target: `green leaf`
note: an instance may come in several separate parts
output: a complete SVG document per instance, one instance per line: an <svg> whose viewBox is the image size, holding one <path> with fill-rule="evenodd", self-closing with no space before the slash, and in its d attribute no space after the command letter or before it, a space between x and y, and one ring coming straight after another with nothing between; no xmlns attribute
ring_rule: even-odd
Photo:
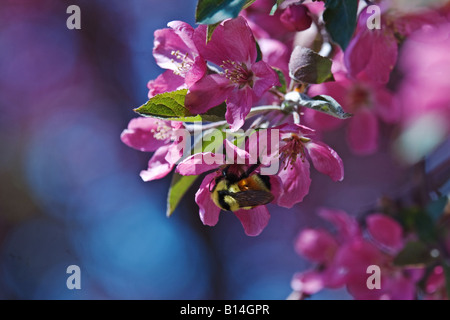
<svg viewBox="0 0 450 320"><path fill-rule="evenodd" d="M256 47L257 53L256 62L257 62L261 61L263 57L262 56L262 52L258 42L255 40Z"/></svg>
<svg viewBox="0 0 450 320"><path fill-rule="evenodd" d="M244 6L251 2L251 0L198 0L195 17L196 23L201 24L214 24L222 21L229 18L236 18Z"/></svg>
<svg viewBox="0 0 450 320"><path fill-rule="evenodd" d="M275 13L281 5L285 0L276 0L275 4L272 7L270 11L269 15L271 15L271 16L275 14Z"/></svg>
<svg viewBox="0 0 450 320"><path fill-rule="evenodd" d="M282 71L279 69L275 67L272 67L272 68L277 74L280 82L280 86L276 87L278 91L279 91L284 94L287 92L287 85L285 77Z"/></svg>
<svg viewBox="0 0 450 320"><path fill-rule="evenodd" d="M278 8L278 3L275 3L272 7L269 14L271 16L273 16L276 12Z"/></svg>
<svg viewBox="0 0 450 320"><path fill-rule="evenodd" d="M219 127L205 131L203 133L201 141L201 152L217 152L222 146L223 148L223 143L226 138L226 132L222 129L226 126L219 126ZM195 150L196 146L195 147L195 144L193 149L195 153Z"/></svg>
<svg viewBox="0 0 450 320"><path fill-rule="evenodd" d="M332 61L329 59L320 55L307 47L296 46L291 55L289 63L289 74L292 79L305 83L312 84L318 84L329 81L334 81L334 79L331 71Z"/></svg>
<svg viewBox="0 0 450 320"><path fill-rule="evenodd" d="M170 186L167 201L167 209L166 213L167 217L170 217L178 205L180 201L184 195L195 181L198 176L183 176L175 172L172 177L171 185Z"/></svg>
<svg viewBox="0 0 450 320"><path fill-rule="evenodd" d="M352 37L356 27L357 19L358 0L325 0L325 10L323 16L325 26L333 41L339 44L343 51L346 49Z"/></svg>
<svg viewBox="0 0 450 320"><path fill-rule="evenodd" d="M247 0L242 9L243 9L243 10L247 8L257 0Z"/></svg>
<svg viewBox="0 0 450 320"><path fill-rule="evenodd" d="M197 116L201 118L201 121L214 122L222 121L225 120L226 107L226 103L224 102L219 105L210 109L205 113Z"/></svg>
<svg viewBox="0 0 450 320"><path fill-rule="evenodd" d="M213 33L216 28L220 23L220 21L214 24L209 24L207 27L207 37L206 42L209 42L211 39Z"/></svg>
<svg viewBox="0 0 450 320"><path fill-rule="evenodd" d="M166 120L187 122L208 121L212 122L225 120L226 105L223 103L209 110L205 114L199 115L192 115L184 105L185 97L187 93L187 88L175 91L162 93L153 97L143 105L133 110L143 116L147 116Z"/></svg>
<svg viewBox="0 0 450 320"><path fill-rule="evenodd" d="M401 266L407 266L414 267L424 266L432 262L433 262L434 258L430 254L429 248L421 241L409 241L405 246L396 256L393 261L394 265Z"/></svg>
<svg viewBox="0 0 450 320"><path fill-rule="evenodd" d="M421 208L417 207L413 207L400 211L400 218L406 230L417 233L419 239L425 243L434 243L438 237L437 230L433 221L429 214Z"/></svg>
<svg viewBox="0 0 450 320"><path fill-rule="evenodd" d="M339 103L335 99L330 96L325 95L321 95L315 96L311 98L304 94L300 94L300 99L299 104L304 107L312 109L332 116L341 119L346 119L352 116L352 114L345 112Z"/></svg>
<svg viewBox="0 0 450 320"><path fill-rule="evenodd" d="M185 97L187 93L188 89L183 89L175 91L169 92L165 92L157 95L153 97L149 100L143 105L137 108L133 110L143 116L151 116L158 117L166 119L171 118L175 118L192 117L189 111L184 105Z"/></svg>

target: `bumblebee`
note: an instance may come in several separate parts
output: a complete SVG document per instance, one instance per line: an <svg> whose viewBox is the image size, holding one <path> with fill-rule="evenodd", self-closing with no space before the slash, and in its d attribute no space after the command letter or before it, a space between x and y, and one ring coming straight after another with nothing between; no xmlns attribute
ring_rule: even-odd
<svg viewBox="0 0 450 320"><path fill-rule="evenodd" d="M211 192L211 197L214 203L220 208L226 211L231 211L233 212L242 209L248 210L260 205L264 205L271 202L274 198L271 192L270 176L261 175L253 171L260 165L252 165L245 172L239 165L228 165L221 170L221 175L215 178L215 184Z"/></svg>

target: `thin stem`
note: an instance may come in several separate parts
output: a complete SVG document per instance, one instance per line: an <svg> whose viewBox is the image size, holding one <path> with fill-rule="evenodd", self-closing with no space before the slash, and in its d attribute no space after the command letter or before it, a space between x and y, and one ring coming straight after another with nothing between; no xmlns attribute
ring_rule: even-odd
<svg viewBox="0 0 450 320"><path fill-rule="evenodd" d="M258 114L267 112L272 111L282 111L282 110L281 106L273 105L265 105L263 106L253 107L249 113L246 118L250 118Z"/></svg>
<svg viewBox="0 0 450 320"><path fill-rule="evenodd" d="M284 99L284 94L283 94L277 90L273 88L272 88L268 91L273 94L282 100Z"/></svg>

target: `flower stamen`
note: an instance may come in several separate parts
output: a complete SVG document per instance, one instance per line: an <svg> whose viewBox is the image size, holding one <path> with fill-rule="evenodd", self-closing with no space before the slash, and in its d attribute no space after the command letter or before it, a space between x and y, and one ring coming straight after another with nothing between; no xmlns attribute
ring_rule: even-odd
<svg viewBox="0 0 450 320"><path fill-rule="evenodd" d="M280 156L283 167L284 166L283 170L285 170L290 166L291 171L297 159L299 155L303 163L306 157L304 144L310 141L310 139L305 137L300 137L295 134L291 134L291 137L285 138L281 140L285 142L285 144L280 150Z"/></svg>
<svg viewBox="0 0 450 320"><path fill-rule="evenodd" d="M153 133L153 137L158 140L164 140L171 139L172 137L172 128L166 124L162 121L157 121L157 125L156 129L151 129L151 133Z"/></svg>
<svg viewBox="0 0 450 320"><path fill-rule="evenodd" d="M189 57L189 53L187 51L184 55L178 50L170 52L172 53L170 54L176 58L172 59L171 58L171 63L175 65L176 65L176 70L172 71L175 72L173 73L180 76L185 77L187 72L192 68L194 61Z"/></svg>
<svg viewBox="0 0 450 320"><path fill-rule="evenodd" d="M239 64L234 61L226 60L219 66L224 70L224 74L227 79L234 83L239 85L240 89L246 85L253 86L253 71L249 70L246 64L242 63Z"/></svg>

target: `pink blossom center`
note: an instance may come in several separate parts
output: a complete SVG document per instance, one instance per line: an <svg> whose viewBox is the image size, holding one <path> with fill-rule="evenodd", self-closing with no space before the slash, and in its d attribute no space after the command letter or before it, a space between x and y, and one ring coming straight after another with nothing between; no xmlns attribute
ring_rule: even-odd
<svg viewBox="0 0 450 320"><path fill-rule="evenodd" d="M156 128L152 128L150 131L153 135L153 137L157 140L164 140L171 139L172 137L172 128L164 123L163 121L156 121L157 126Z"/></svg>
<svg viewBox="0 0 450 320"><path fill-rule="evenodd" d="M188 51L184 54L182 54L178 49L177 51L173 51L172 50L171 55L175 57L170 61L176 66L176 70L174 70L174 74L184 77L186 77L187 72L191 69L194 63L193 59L190 57Z"/></svg>
<svg viewBox="0 0 450 320"><path fill-rule="evenodd" d="M370 95L369 91L365 87L358 85L354 85L349 91L347 97L347 105L348 112L352 112L353 113L359 109L364 106L369 106L370 104Z"/></svg>
<svg viewBox="0 0 450 320"><path fill-rule="evenodd" d="M253 86L253 71L249 70L246 64L242 63L236 63L235 61L227 60L222 62L224 63L220 67L224 70L224 74L226 78L230 80L232 83L236 84L240 87L238 88L242 88L246 85Z"/></svg>
<svg viewBox="0 0 450 320"><path fill-rule="evenodd" d="M289 137L282 139L286 144L280 148L280 154L281 160L285 171L290 164L291 170L293 169L292 165L293 166L297 160L299 155L303 163L305 160L305 149L304 144L310 141L310 139L305 137L300 137L295 134L291 134L291 137Z"/></svg>

